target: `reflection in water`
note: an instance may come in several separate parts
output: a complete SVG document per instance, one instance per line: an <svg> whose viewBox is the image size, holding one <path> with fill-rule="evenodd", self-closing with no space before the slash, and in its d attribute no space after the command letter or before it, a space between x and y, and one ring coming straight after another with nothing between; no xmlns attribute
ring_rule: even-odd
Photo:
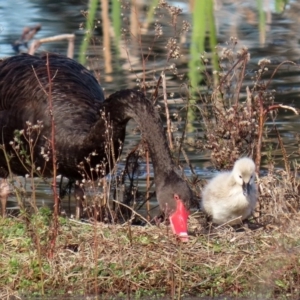
<svg viewBox="0 0 300 300"><path fill-rule="evenodd" d="M71 3L74 1L64 1L55 3L51 3L54 1L17 0L15 1L2 1L0 7L0 26L1 30L0 35L0 53L1 57L9 56L15 54L11 46L12 43L19 38L25 26L33 26L37 24L41 24L43 29L35 36L37 39L65 33L74 33L78 36L77 41L77 49L78 49L82 33L79 29L79 24L85 20L79 11L86 8L82 1L78 1L78 3ZM66 52L66 43L63 42L44 45L41 50L44 51L50 51L65 54Z"/></svg>
<svg viewBox="0 0 300 300"><path fill-rule="evenodd" d="M285 60L299 61L299 21L300 5L298 1L290 1L284 12L278 12L275 5L278 1L258 2L265 5L258 6L256 1L215 1L215 8L214 13L219 44L224 44L231 36L238 37L238 47L245 45L251 54L251 60L249 64L245 82L251 86L253 72L258 69L257 62L264 57L271 59L273 65L269 68L274 69L279 63ZM89 56L93 58L90 62L90 68L95 69L100 74L99 79L107 95L121 88L133 88L145 81L147 85L154 88L162 69L169 68L167 75L167 87L172 103L171 113L177 113L177 108L182 105L181 95L185 93L182 86L188 72L190 37L191 32L185 36L180 45L183 56L175 61L166 62L166 40L174 35L174 27L170 26L169 17L159 10L154 17L155 21L162 23L163 36L157 38L153 23L149 26L146 34L142 36L140 45L134 37L120 41L120 52L121 58L113 57L113 66L112 81L106 83L106 78L102 72L104 63L103 58L102 30L101 25L95 31L95 44L88 51ZM19 37L24 26L29 26L40 23L42 28L35 37L40 38L65 33L75 33L77 37L75 48L77 58L83 34L79 27L85 20L80 11L86 10L88 1L77 1L73 0L56 2L48 0L18 0L14 1L2 1L0 8L0 57L15 55L10 44ZM300 81L298 67L283 66L274 77L271 87L278 91L275 101L299 107L300 87L297 83ZM292 158L298 157L299 148L298 143L299 119L290 113L280 111L276 123L289 153L293 153ZM210 177L211 173L202 170L209 167L209 153L200 153L190 146L186 151L192 165L200 176ZM123 23L123 30L129 30L127 25L132 19L129 15L135 12L139 26L147 18L146 1L136 1L136 5L134 10L129 7L125 7L120 19ZM126 145L124 153L128 152L140 138L135 133L135 126L132 122L128 129ZM183 19L193 22L188 6L185 1L169 1L183 8L183 14L178 17L178 25ZM44 45L41 50L62 53L66 53L66 43L56 43ZM268 121L271 131L265 146L266 151L271 144L273 149L279 149L275 133L272 129L272 120ZM51 193L46 184L40 188L45 202ZM276 166L282 166L281 159L281 152L278 150L273 153L277 162ZM143 65L141 57L145 58L146 76L143 78ZM181 127L182 123L174 121L174 127ZM194 128L199 128L199 120L194 123ZM175 137L180 137L180 132L174 132ZM173 64L176 63L176 73ZM138 35L144 31L137 31Z"/></svg>

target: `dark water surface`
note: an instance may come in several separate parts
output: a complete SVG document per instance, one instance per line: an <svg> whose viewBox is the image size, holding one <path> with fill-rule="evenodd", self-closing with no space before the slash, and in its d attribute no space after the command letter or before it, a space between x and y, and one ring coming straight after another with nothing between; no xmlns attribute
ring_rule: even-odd
<svg viewBox="0 0 300 300"><path fill-rule="evenodd" d="M257 1L220 1L215 1L215 16L219 43L224 45L232 36L238 38L238 46L246 46L251 54L251 59L247 69L251 72L258 69L257 62L263 58L270 58L274 66L287 59L298 63L300 56L299 42L300 38L300 5L298 1L289 1L285 9L279 12L275 12L275 1L266 1L262 11L266 21L261 22ZM76 34L75 53L75 59L78 58L79 47L84 35L84 30L80 29L81 25L85 20L80 11L88 8L88 0L51 1L45 0L15 0L15 1L0 1L0 57L4 57L14 55L11 45L20 35L24 26L30 26L39 23L43 26L35 38L47 37L65 33L72 33ZM116 57L113 52L112 64L113 70L111 76L101 76L100 81L107 95L122 88L135 88L141 80L142 66L139 46L129 43L121 43L121 49L128 49ZM276 102L300 108L300 71L298 67L285 66L276 75L272 83L272 87L277 90ZM165 38L157 39L153 46L154 36L153 25L146 34L142 32L142 49L145 54L150 46L155 48L155 55L151 55L147 63L147 79L157 79L161 71L166 65L166 59ZM299 128L299 117L294 115L289 111L281 111L276 120L276 124L282 136L284 144L291 159L299 157L299 149L297 140ZM171 112L175 112L182 102L180 98L180 85L187 81L182 80L188 72L190 33L188 33L181 45L183 56L176 63L180 77L174 75L167 78L167 90L170 95L174 93L174 98L170 98ZM200 152L191 147L186 149L189 158L197 174L209 178L212 174L210 170L209 153ZM88 64L91 68L103 69L103 51L101 22L95 32L96 40L94 46L89 48L88 57L99 57L95 65ZM38 183L38 198L43 204L51 205L51 192L47 183ZM124 154L130 150L141 138L134 133L135 125L131 122L128 131ZM63 42L42 45L39 51L48 51L66 54L67 44ZM283 166L281 154L275 134L271 132L268 141L273 147L277 167ZM168 3L181 7L184 13L178 18L192 22L190 7L187 1L170 1ZM151 1L135 1L136 13L141 24L146 21L146 6ZM166 37L172 36L172 27L163 19L158 21L164 24L164 33ZM130 4L122 14L122 21L130 20ZM145 179L146 167L142 163L139 176ZM127 60L130 55L130 66Z"/></svg>

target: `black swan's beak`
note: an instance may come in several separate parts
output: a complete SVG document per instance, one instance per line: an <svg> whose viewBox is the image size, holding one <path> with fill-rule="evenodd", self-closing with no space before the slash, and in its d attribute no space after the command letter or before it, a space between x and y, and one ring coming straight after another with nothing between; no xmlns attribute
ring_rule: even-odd
<svg viewBox="0 0 300 300"><path fill-rule="evenodd" d="M187 224L189 213L187 209L185 207L182 201L179 196L175 193L174 198L177 204L176 209L176 211L172 214L169 216L171 227L174 234L175 234L179 237L181 241L186 242L188 241Z"/></svg>

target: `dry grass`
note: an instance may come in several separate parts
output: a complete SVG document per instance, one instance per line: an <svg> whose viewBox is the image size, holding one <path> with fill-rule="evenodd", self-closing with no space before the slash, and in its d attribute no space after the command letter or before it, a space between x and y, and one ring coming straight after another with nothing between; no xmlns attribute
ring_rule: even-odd
<svg viewBox="0 0 300 300"><path fill-rule="evenodd" d="M180 243L164 225L143 227L124 225L87 224L67 219L60 219L59 235L54 257L50 260L47 256L50 214L41 212L27 220L27 225L22 218L12 218L0 219L1 234L0 239L0 298L3 299L13 295L17 298L22 294L27 295L40 294L43 286L46 295L85 295L98 294L105 295L109 298L154 296L158 297L165 295L175 298L186 296L215 296L242 297L270 299L296 299L299 295L300 273L300 213L281 213L276 216L276 222L253 230L246 227L241 232L226 226L208 231L193 215L190 219L191 240L187 243ZM36 243L40 243L41 252L37 251ZM250 223L249 227L258 227Z"/></svg>

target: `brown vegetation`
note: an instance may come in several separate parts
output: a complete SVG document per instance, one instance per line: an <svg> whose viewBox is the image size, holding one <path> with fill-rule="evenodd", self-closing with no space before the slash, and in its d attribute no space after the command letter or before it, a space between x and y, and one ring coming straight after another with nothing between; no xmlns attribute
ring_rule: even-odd
<svg viewBox="0 0 300 300"><path fill-rule="evenodd" d="M140 161L144 159L145 151L141 145L127 155L127 163L123 171L111 170L114 175L110 181L105 179L95 182L88 180L76 183L85 187L86 195L84 207L88 221L85 223L61 217L44 208L37 209L35 201L35 187L33 177L31 183L33 192L29 202L35 209L34 214L24 204L24 191L16 186L15 191L22 212L16 217L0 218L0 298L21 299L23 295L63 295L64 299L79 295L101 295L101 299L152 297L156 299L165 296L173 299L187 296L206 297L224 296L228 298L271 299L299 299L300 273L299 247L300 243L299 184L297 179L298 165L291 167L278 132L278 137L285 162L285 170L277 170L272 162L272 153L267 153L269 169L266 176L256 176L260 194L255 214L248 224L235 228L228 226L213 227L207 224L205 215L195 209L190 218L189 230L190 238L186 244L176 239L164 223L151 225L147 218L139 215L139 209L149 200L150 180L146 192L140 191L136 177ZM227 47L220 49L219 71L214 74L209 70L205 70L207 91L190 94L188 98L197 99L192 103L187 103L177 114L177 120L171 120L167 107L168 138L173 142L174 158L182 156L194 175L188 180L194 191L196 202L200 201L202 188L206 181L196 175L185 152L186 146L191 146L199 150L210 151L212 163L216 169L229 169L236 159L245 155L254 157L259 171L266 132L266 119L275 117L278 109L298 110L274 102L274 91L269 89L269 83L277 69L270 73L267 60L261 61L250 87L244 85L245 69L249 59L249 54L246 48L237 49L237 41L233 38ZM188 121L186 117L191 108L205 135L191 141L186 139L185 127L179 140L174 139L171 128ZM147 58L142 61L144 70L140 89L153 88L152 97L156 100L166 71L172 73L177 65L170 69L166 66L161 77L153 84L145 80ZM172 21L180 13L162 1L158 9L173 12ZM175 42L173 46L169 46L168 63L179 48ZM163 96L167 103L166 83L163 81ZM137 220L145 226L132 226ZM115 200L111 203L111 193ZM242 92L244 101L240 101Z"/></svg>

